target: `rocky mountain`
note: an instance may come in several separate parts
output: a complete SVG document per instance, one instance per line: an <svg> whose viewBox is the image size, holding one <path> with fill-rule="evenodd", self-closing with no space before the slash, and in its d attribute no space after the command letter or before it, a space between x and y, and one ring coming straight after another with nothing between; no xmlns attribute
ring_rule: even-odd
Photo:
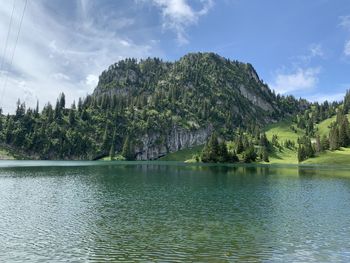
<svg viewBox="0 0 350 263"><path fill-rule="evenodd" d="M240 119L248 114L259 122L270 121L270 117L275 113L279 113L280 111L276 97L267 86L259 79L258 75L251 64L242 63L237 61L231 61L213 53L190 53L174 63L164 62L156 58L143 60L139 62L133 59L129 59L121 61L111 66L101 74L98 85L94 92L94 95L115 94L119 96L144 96L150 99L154 93L161 95L167 96L179 102L190 102L191 105L185 104L185 107L195 114L194 109L201 109L205 113L215 110L214 108L219 107L218 112L225 110L227 114L235 115L232 118ZM201 118L206 122L208 118ZM263 113L257 116L257 112Z"/></svg>
<svg viewBox="0 0 350 263"><path fill-rule="evenodd" d="M274 94L260 78L252 65L227 59L213 53L191 53L174 62L165 62L156 58L150 58L138 61L134 59L125 59L112 65L100 75L98 84L93 93L70 107L66 107L64 93L59 97L55 107L48 103L40 113L38 109L27 109L24 104L18 103L16 114L12 116L1 116L0 121L0 140L3 145L41 159L96 159L104 156L121 154L129 159L147 160L156 159L168 153L205 143L210 134L214 131L223 139L233 139L238 128L252 131L257 127L276 121L287 115L291 115L309 106L308 102Z"/></svg>
<svg viewBox="0 0 350 263"><path fill-rule="evenodd" d="M135 135L135 150L136 158L141 160L154 159L171 152L204 143L214 129L224 136L232 136L234 129L255 124L260 125L275 121L280 117L284 110L279 99L259 77L252 65L223 58L213 53L191 53L172 63L150 58L138 62L133 59L124 60L112 65L101 74L98 85L93 93L94 97L126 99L129 105L128 109L133 111L136 115L141 112L143 121L154 118L154 124ZM130 132L134 134L138 127L133 127Z"/></svg>

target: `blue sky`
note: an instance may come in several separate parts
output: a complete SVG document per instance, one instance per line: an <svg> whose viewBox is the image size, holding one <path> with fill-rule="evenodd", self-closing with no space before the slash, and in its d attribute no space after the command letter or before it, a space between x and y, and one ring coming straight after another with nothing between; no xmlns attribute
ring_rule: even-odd
<svg viewBox="0 0 350 263"><path fill-rule="evenodd" d="M211 51L228 58L252 63L261 78L273 89L282 94L291 94L313 100L339 100L350 86L350 4L348 0L295 0L291 1L269 0L88 0L28 0L16 49L14 50L25 0L9 0L0 5L0 103L5 112L13 112L18 97L32 107L38 98L42 106L48 101L54 102L61 91L65 92L69 103L81 96L91 93L96 85L99 74L111 64L126 57L141 58L151 56L160 57L165 60L176 60L188 52ZM11 12L14 10L11 23Z"/></svg>

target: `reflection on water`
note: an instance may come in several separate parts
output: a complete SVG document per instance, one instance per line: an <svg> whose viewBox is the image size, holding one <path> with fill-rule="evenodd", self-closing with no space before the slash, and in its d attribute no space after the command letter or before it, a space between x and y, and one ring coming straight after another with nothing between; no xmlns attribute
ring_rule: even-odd
<svg viewBox="0 0 350 263"><path fill-rule="evenodd" d="M139 163L133 164L99 165L76 163L64 166L55 162L45 162L45 166L32 163L28 166L5 165L0 171L0 262L45 261L61 262L74 261L143 261L178 262L189 261L222 262L249 261L253 262L270 261L333 262L350 260L350 181L348 169L286 166L192 166L176 164Z"/></svg>

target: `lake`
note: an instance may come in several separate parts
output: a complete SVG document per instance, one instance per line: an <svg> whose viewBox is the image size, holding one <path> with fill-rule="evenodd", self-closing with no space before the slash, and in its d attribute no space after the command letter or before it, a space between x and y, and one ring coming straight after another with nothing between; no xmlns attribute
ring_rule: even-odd
<svg viewBox="0 0 350 263"><path fill-rule="evenodd" d="M187 165L178 163L136 162L132 163L104 162L1 161L0 166L0 262L7 262L91 262L112 261L205 262L350 262L350 168L346 167L253 166L233 166Z"/></svg>

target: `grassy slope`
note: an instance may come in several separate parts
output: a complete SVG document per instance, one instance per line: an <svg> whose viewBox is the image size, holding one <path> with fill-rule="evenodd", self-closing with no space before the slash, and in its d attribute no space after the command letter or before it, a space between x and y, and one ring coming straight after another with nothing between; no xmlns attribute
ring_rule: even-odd
<svg viewBox="0 0 350 263"><path fill-rule="evenodd" d="M286 149L288 148L284 148L281 150L276 149L273 153L270 154L269 159L269 164L298 164L297 155L296 150Z"/></svg>
<svg viewBox="0 0 350 263"><path fill-rule="evenodd" d="M327 151L314 158L309 159L303 162L303 164L325 164L344 165L350 165L350 148L342 148L341 150L333 151Z"/></svg>
<svg viewBox="0 0 350 263"><path fill-rule="evenodd" d="M298 137L305 135L303 131L295 127L297 132L295 132L290 128L292 124L292 120L286 120L273 124L267 126L265 130L268 139L271 141L273 135L278 135L278 141L281 143L287 140L291 140L292 141L297 142ZM296 151L285 148L280 150L276 149L273 153L271 153L269 158L270 160L269 164L281 164L285 163L292 164L296 164L298 163Z"/></svg>
<svg viewBox="0 0 350 263"><path fill-rule="evenodd" d="M330 129L329 127L331 123L336 121L336 116L334 116L332 117L327 119L319 123L316 127L317 128L317 132L321 137L325 135L328 136L329 134Z"/></svg>
<svg viewBox="0 0 350 263"><path fill-rule="evenodd" d="M318 133L321 137L325 135L328 136L329 134L330 129L329 127L331 123L336 121L336 116L331 117L319 123L316 127L317 127L317 131ZM347 115L349 120L350 120L350 115Z"/></svg>
<svg viewBox="0 0 350 263"><path fill-rule="evenodd" d="M162 161L184 161L192 159L192 156L195 154L200 154L203 148L203 145L199 146L197 146L195 147L182 150L172 153L168 154L165 156L160 158L159 160Z"/></svg>
<svg viewBox="0 0 350 263"><path fill-rule="evenodd" d="M316 158L312 158L307 160L302 163L305 164L327 164L346 165L346 164L350 165L350 149L348 148L344 148L338 151L327 151L318 155ZM325 135L328 136L329 134L330 129L329 127L331 123L336 121L336 116L327 119L321 122L316 126L317 128L317 132L321 137ZM350 115L347 115L349 120L350 120Z"/></svg>
<svg viewBox="0 0 350 263"><path fill-rule="evenodd" d="M350 149L349 148L338 151L327 151L314 158L309 159L303 162L303 164L350 164ZM278 123L267 126L266 131L267 136L270 141L274 133L278 136L279 142L281 142L287 139L296 141L298 137L303 135L303 131L297 129L297 134L290 129L291 121L283 121ZM291 150L284 148L280 151L275 149L275 152L270 154L270 164L279 163L294 164L298 163L297 159L297 155L296 151ZM329 134L329 125L336 120L335 115L334 117L327 119L323 121L317 125L318 132L321 136Z"/></svg>
<svg viewBox="0 0 350 263"><path fill-rule="evenodd" d="M304 135L304 132L296 127L296 125L293 125L295 128L297 132L295 132L290 128L292 125L292 121L290 120L285 120L274 124L268 125L265 130L266 132L267 137L271 142L272 137L275 133L278 137L279 142L283 142L287 140L297 141L298 137Z"/></svg>

